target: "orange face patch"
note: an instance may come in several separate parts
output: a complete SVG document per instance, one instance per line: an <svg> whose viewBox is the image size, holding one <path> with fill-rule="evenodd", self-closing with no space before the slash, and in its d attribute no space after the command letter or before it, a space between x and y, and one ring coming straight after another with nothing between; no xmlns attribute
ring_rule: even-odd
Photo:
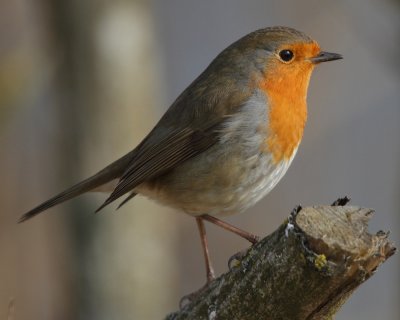
<svg viewBox="0 0 400 320"><path fill-rule="evenodd" d="M313 64L307 59L317 55L320 50L318 44L314 43L304 43L284 46L280 49L288 49L294 52L294 60L288 63L281 62L278 57L272 61L267 67L265 71L265 77L260 81L259 86L267 94L269 105L269 121L267 131L267 137L262 147L262 151L268 151L272 153L274 161L277 162L290 159L299 144L302 137L307 115L307 107L306 98L309 81L313 68Z"/></svg>

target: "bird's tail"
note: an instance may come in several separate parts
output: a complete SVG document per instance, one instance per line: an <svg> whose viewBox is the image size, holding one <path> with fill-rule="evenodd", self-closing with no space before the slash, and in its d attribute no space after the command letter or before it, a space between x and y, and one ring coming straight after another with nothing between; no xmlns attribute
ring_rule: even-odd
<svg viewBox="0 0 400 320"><path fill-rule="evenodd" d="M111 181L120 177L124 172L132 158L135 150L134 150L112 163L108 166L94 175L82 181L62 192L58 194L34 208L26 213L19 219L19 223L23 222L50 208L63 202L78 196L82 194L93 190Z"/></svg>

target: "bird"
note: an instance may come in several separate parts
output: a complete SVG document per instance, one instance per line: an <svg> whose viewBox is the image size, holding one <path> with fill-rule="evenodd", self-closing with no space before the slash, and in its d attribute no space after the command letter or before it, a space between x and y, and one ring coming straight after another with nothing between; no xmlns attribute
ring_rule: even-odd
<svg viewBox="0 0 400 320"><path fill-rule="evenodd" d="M146 137L131 151L95 174L60 193L27 212L18 221L23 222L56 205L87 192L106 191L111 193L96 212L120 198L126 196L118 208L136 196L141 195L195 217L200 234L208 283L216 277L210 259L204 221L213 223L246 239L254 244L259 238L224 221L217 217L243 212L256 203L272 190L285 174L293 160L302 139L307 117L307 95L310 78L314 67L320 63L342 59L342 55L321 50L319 44L305 33L289 27L277 26L259 29L244 36L223 50L208 66L177 98Z"/></svg>

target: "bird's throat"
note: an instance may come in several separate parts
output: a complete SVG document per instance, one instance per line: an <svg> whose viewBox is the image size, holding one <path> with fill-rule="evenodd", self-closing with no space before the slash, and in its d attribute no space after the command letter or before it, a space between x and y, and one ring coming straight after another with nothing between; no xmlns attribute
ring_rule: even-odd
<svg viewBox="0 0 400 320"><path fill-rule="evenodd" d="M278 70L269 74L261 81L260 86L266 94L268 98L268 120L267 137L262 147L264 151L272 152L273 158L276 163L284 160L290 160L297 148L302 138L307 116L307 105L306 98L309 81L312 69L311 65L309 69L293 70L293 72L285 73ZM281 74L280 78L274 77L274 74Z"/></svg>

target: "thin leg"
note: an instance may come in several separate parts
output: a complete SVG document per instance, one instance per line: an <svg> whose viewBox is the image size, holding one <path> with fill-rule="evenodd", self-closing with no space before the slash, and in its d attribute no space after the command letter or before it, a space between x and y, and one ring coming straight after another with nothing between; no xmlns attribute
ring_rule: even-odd
<svg viewBox="0 0 400 320"><path fill-rule="evenodd" d="M206 236L206 232L204 224L202 217L196 217L196 220L200 234L201 241L205 260L206 265L207 281L207 282L211 282L215 277L214 271L211 262L208 249L208 245Z"/></svg>
<svg viewBox="0 0 400 320"><path fill-rule="evenodd" d="M207 215L202 215L201 218L218 226L221 227L226 230L234 233L242 237L247 240L253 244L257 243L259 241L259 237L256 236L250 233L236 227L228 223L214 217L206 214Z"/></svg>

